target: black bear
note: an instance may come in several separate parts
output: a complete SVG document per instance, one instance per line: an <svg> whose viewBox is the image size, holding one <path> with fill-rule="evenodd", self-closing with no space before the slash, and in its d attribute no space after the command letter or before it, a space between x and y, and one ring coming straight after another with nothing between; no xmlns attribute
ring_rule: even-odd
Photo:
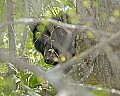
<svg viewBox="0 0 120 96"><path fill-rule="evenodd" d="M43 23L35 24L30 25L30 28L33 34L33 42L35 47L37 51L41 52L44 58L45 63L55 65L59 63L63 63L64 62L70 58L75 55L76 50L75 41L75 34L74 30L73 30L66 28L61 27L57 25L51 23L47 23L47 25L44 21ZM66 22L66 21L67 19L65 18L66 20L65 20L64 20L65 15L67 17L67 15L65 14L60 16L59 16L53 19L60 21L58 22Z"/></svg>

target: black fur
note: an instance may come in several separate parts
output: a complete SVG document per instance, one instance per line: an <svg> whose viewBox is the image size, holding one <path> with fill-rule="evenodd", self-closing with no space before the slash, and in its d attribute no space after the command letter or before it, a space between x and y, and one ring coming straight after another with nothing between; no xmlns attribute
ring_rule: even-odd
<svg viewBox="0 0 120 96"><path fill-rule="evenodd" d="M45 61L47 64L51 64L55 65L59 63L58 61L54 61L54 58L57 57L58 59L61 53L63 55L68 59L75 55L76 50L74 49L76 49L75 42L75 36L74 36L69 40L71 40L69 46L67 47L65 47L65 44L64 44L67 37L68 40L67 35L68 33L63 29L58 26L52 25L54 24L49 24L47 27L46 25L43 31L42 29L42 33L38 28L38 26L42 24L41 22L40 24L38 24L32 25L32 28L30 28L33 33L33 42L35 47L37 51L41 52L43 56ZM37 37L36 38L36 34L38 31L41 35ZM64 20L59 19L62 17L58 18L57 19L57 20L62 21Z"/></svg>

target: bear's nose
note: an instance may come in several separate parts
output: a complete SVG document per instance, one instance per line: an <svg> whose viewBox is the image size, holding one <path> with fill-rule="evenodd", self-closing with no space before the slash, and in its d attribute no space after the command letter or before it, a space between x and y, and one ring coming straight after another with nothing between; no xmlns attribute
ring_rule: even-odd
<svg viewBox="0 0 120 96"><path fill-rule="evenodd" d="M45 63L50 64L54 62L48 58L46 58L45 61Z"/></svg>

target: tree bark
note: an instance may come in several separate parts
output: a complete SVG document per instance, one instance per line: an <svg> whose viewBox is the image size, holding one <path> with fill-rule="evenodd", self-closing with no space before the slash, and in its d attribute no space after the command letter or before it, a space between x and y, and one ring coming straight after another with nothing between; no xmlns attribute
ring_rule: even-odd
<svg viewBox="0 0 120 96"><path fill-rule="evenodd" d="M15 40L14 29L14 25L12 24L10 25L8 25L8 32L9 46L9 53L11 56L15 56L16 55L16 51ZM12 0L7 0L7 22L14 22L14 19L13 16L14 18L13 13L13 4Z"/></svg>

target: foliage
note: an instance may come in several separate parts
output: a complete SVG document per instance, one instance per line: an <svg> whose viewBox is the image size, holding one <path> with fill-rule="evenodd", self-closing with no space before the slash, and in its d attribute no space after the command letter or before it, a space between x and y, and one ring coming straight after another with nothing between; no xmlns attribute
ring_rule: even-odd
<svg viewBox="0 0 120 96"><path fill-rule="evenodd" d="M47 18L55 18L63 13L68 15L68 23L73 25L69 26L78 31L78 33L81 35L76 37L77 43L77 54L81 53L88 49L92 47L103 40L104 38L108 38L112 36L119 31L119 27L120 15L119 7L116 3L115 7L111 0L81 0L80 4L75 4L78 2L73 2L74 0L18 0L10 0L13 2L14 6L13 5L14 28L16 52L16 57L22 61L30 64L46 71L54 67L45 63L42 54L35 49L33 44L32 37L32 33L29 29L28 23L16 24L17 20L20 20L24 18L34 17L40 19L38 20L46 19L43 23L43 25L37 27L43 32L44 28L50 23L47 20ZM92 92L94 96L111 96L110 91L106 92L105 90L110 88L114 88L119 89L120 87L116 82L117 75L112 69L111 64L116 65L112 61L117 60L114 55L110 61L111 52L109 55L108 56L107 51L112 52L115 51L119 56L119 51L120 49L119 44L119 40L117 41L114 40L114 42L110 41L110 47L115 48L111 51L107 50L107 43L103 44L102 48L98 48L94 53L91 61L91 55L86 57L83 61L76 60L77 64L73 65L71 70L64 76L70 76L74 78L78 83L97 85L102 84L103 90L98 90L96 89ZM19 96L23 95L32 96L55 96L58 90L57 90L47 81L41 76L37 76L32 72L30 70L19 67L14 66L9 62L3 63L1 60L0 65L0 96ZM0 0L0 27L0 51L6 54L9 54L9 39L8 28L6 12L7 4L6 5L7 0ZM61 62L67 61L65 57L61 55ZM38 37L42 35L36 32L36 37ZM26 32L27 33L25 42L23 40ZM51 79L56 82L57 76ZM106 53L101 52L102 49L106 50ZM61 84L62 80L59 80L60 84ZM20 53L22 49L23 53ZM79 57L76 56L74 59ZM81 26L76 26L79 24ZM52 78L52 75L49 76ZM55 24L58 26L60 25ZM5 23L5 28L4 26ZM65 87L64 83L63 84ZM82 60L82 56L81 59Z"/></svg>

